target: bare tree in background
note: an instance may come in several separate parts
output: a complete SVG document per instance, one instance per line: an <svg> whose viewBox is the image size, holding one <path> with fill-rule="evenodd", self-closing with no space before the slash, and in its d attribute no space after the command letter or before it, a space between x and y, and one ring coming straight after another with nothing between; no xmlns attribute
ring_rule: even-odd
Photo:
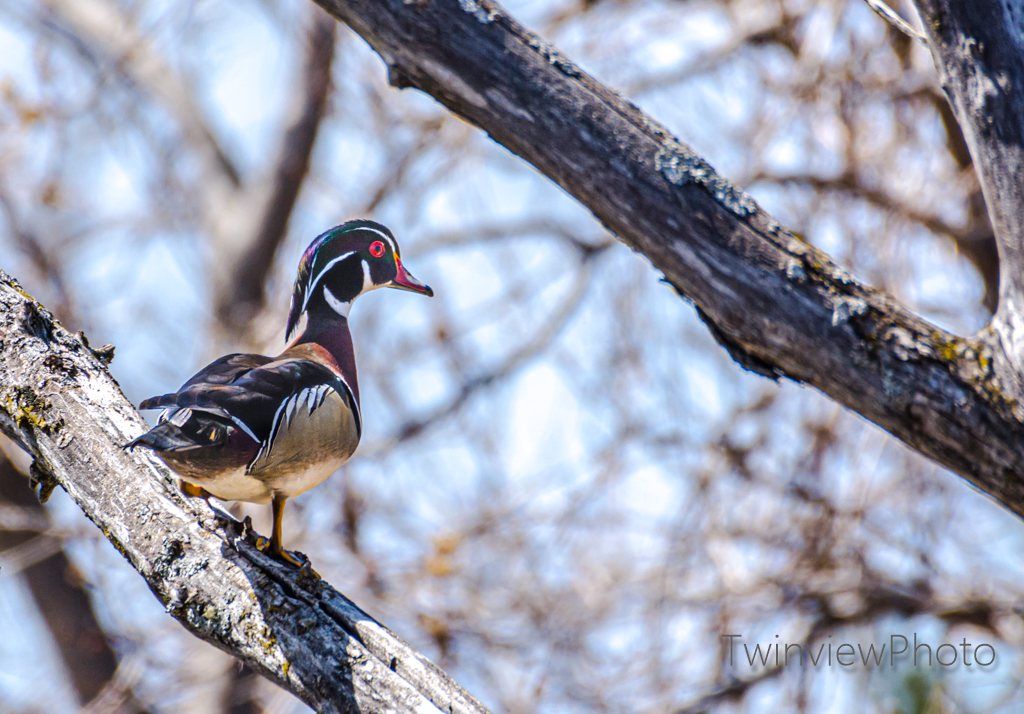
<svg viewBox="0 0 1024 714"><path fill-rule="evenodd" d="M649 265L621 249L591 217L487 138L416 94L388 89L378 58L350 34L332 49L330 23L289 5L162 9L111 3L16 4L3 10L2 21L33 38L34 84L7 81L2 115L0 194L7 224L4 267L69 324L119 348L112 369L133 400L181 381L210 356L245 345L278 345L295 258L316 231L350 216L373 215L394 228L439 298L426 307L361 306L353 317L369 431L357 459L299 504L288 525L325 578L424 651L495 710L730 711L755 704L770 710L820 711L839 697L857 712L1019 708L1019 523L956 479L810 390L741 372ZM560 168L553 158L587 132L597 148L606 123L578 121L552 150L527 130L559 128L529 102L544 94L517 95L513 67L546 65L630 122L640 115L585 76L574 76L566 56L623 93L744 187L789 228L855 275L953 333L969 335L988 321L1012 326L1014 254L1000 253L981 197L1019 206L985 167L980 182L968 148L992 139L970 118L971 107L945 101L926 50L877 20L862 2L591 3L509 9L566 54L531 44L507 13L486 3L428 3L387 10L375 2L329 4L367 37L389 64L390 81L421 87L523 154L587 203L632 246L645 251L745 366L788 375L826 390L1019 510L1019 446L990 436L1021 433L1012 404L1014 349L954 337L841 274L809 246L795 264L779 261L798 241L775 235L774 253L749 237L764 215L745 212L741 196L686 172L703 167L662 157L679 193L677 238L655 231L656 214L625 226L621 205L602 214L600 182L607 172L638 186L655 157L594 155L606 169ZM240 674L203 644L187 637L155 603L88 522L55 513L55 524L33 516L34 530L64 544L93 590L97 618L130 673L132 696L158 710L283 709L294 699ZM210 49L232 26L232 12L264 16L292 69L293 112L270 120L278 139L256 151L229 137L202 76L216 65ZM929 632L934 643L962 638L997 645L1001 667L974 689L938 668L859 668L838 677L834 668L729 665L723 634L742 633L748 643L882 642L893 632ZM762 312L723 311L707 285L719 285L721 265L742 265L745 259L776 278L779 300L800 298L810 332L844 350L885 315L908 334L881 331L867 358L828 362L805 348L798 359L766 349L748 330ZM888 391L830 390L824 377L904 365ZM944 413L934 391L898 387L925 369L963 390L968 406ZM720 254L708 278L698 240L729 230L741 262ZM506 37L507 62L445 63L455 53L488 47L480 38ZM962 455L945 456L934 416L942 413L957 430ZM996 367L971 385L963 364L984 353ZM94 194L128 172L131 200ZM762 332L775 346L791 337L782 320ZM1005 61L991 49L975 51L983 71ZM30 517L19 505L4 511L8 530ZM620 204L657 199L623 190ZM946 36L931 38L935 48L955 47Z"/></svg>

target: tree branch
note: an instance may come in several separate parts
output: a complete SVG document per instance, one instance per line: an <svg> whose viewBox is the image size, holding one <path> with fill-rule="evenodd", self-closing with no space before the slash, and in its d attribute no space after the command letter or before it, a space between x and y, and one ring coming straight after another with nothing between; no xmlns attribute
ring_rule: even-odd
<svg viewBox="0 0 1024 714"><path fill-rule="evenodd" d="M966 139L981 185L998 245L1000 264L1000 302L990 329L1000 338L995 355L1007 379L1013 378L1013 395L1018 398L1024 389L1020 359L1024 351L1024 187L1020 179L1024 174L1024 30L1024 0L984 0L968 3L951 0L916 0L943 87Z"/></svg>
<svg viewBox="0 0 1024 714"><path fill-rule="evenodd" d="M34 470L45 489L59 483L143 577L170 614L195 635L236 656L321 712L437 711L485 714L481 705L435 666L324 582L311 580L266 556L251 545L253 533L200 499L188 499L178 492L172 474L147 452L127 452L119 447L146 427L95 353L81 340L69 334L9 276L0 271L0 429L35 457Z"/></svg>
<svg viewBox="0 0 1024 714"><path fill-rule="evenodd" d="M1014 360L994 358L1001 349L991 332L963 340L927 323L884 294L858 282L818 250L794 237L690 149L639 109L586 74L489 0L438 0L428 3L406 3L399 0L317 0L328 12L353 27L384 58L392 85L421 89L540 170L585 205L628 246L644 254L697 309L718 340L745 367L773 377L785 376L811 385L885 429L925 455L955 471L1017 513L1024 515L1024 419L1018 368ZM1006 173L1006 184L1022 173Z"/></svg>

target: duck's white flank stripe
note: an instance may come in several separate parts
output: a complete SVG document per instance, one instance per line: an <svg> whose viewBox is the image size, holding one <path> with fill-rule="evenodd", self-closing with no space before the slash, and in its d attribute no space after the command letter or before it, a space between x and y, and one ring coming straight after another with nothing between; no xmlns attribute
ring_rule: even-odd
<svg viewBox="0 0 1024 714"><path fill-rule="evenodd" d="M238 418L230 414L229 417L233 423L246 433L253 441L258 443L259 440L249 427L242 421Z"/></svg>
<svg viewBox="0 0 1024 714"><path fill-rule="evenodd" d="M322 405L332 387L327 384L318 384L301 390L285 399L276 410L268 437L262 444L254 459L250 463L250 470L260 459L268 457L281 427L287 429L298 412L300 406L305 406L310 415ZM282 426L282 415L285 421Z"/></svg>
<svg viewBox="0 0 1024 714"><path fill-rule="evenodd" d="M166 408L160 415L159 422L170 421L179 427L183 426L187 422L191 415L192 411L201 411L228 418L236 426L248 435L253 441L258 443L259 440L251 429L242 420L223 409L219 408L213 409L214 408L193 407L195 408Z"/></svg>

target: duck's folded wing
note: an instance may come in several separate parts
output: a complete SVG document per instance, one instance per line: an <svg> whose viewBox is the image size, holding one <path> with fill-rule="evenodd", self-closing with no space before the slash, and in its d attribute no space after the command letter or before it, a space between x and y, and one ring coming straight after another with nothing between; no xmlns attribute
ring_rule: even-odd
<svg viewBox="0 0 1024 714"><path fill-rule="evenodd" d="M142 403L142 408L167 408L158 426L129 444L147 446L161 451L170 450L180 451L209 446L225 445L236 429L251 438L254 453L268 450L280 428L286 428L300 407L310 414L321 405L330 391L335 390L350 406L359 425L358 407L346 384L327 367L306 359L290 359L271 362L254 368L231 359L250 355L231 355L212 364L190 380L179 392L151 398ZM234 377L227 384L227 375L233 373ZM206 373L210 379L199 379Z"/></svg>
<svg viewBox="0 0 1024 714"><path fill-rule="evenodd" d="M322 406L331 392L336 392L352 413L358 435L361 431L361 422L358 404L347 383L328 367L307 359L284 359L251 371L232 386L242 387L245 393L231 396L219 404L236 418L244 422L260 440L261 448L255 459L269 454L281 430L287 430L298 413L310 415ZM251 400L245 395L264 394L267 399Z"/></svg>

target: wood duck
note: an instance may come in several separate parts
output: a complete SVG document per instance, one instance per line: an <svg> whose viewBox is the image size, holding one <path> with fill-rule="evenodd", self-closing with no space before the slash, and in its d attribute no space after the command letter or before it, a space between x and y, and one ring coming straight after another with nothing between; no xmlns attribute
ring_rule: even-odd
<svg viewBox="0 0 1024 714"><path fill-rule="evenodd" d="M269 542L261 543L270 555L299 566L299 562L282 547L282 515L286 500L315 487L338 469L354 453L362 432L357 373L347 315L355 298L376 288L391 287L432 296L432 289L413 278L402 264L399 246L389 229L370 220L357 220L335 227L316 238L303 254L294 286L285 337L289 340L305 314L305 327L280 355L231 354L214 361L191 378L175 393L145 399L139 409L165 408L157 425L125 446L150 448L181 477L181 490L189 496L273 504L273 529Z"/></svg>

